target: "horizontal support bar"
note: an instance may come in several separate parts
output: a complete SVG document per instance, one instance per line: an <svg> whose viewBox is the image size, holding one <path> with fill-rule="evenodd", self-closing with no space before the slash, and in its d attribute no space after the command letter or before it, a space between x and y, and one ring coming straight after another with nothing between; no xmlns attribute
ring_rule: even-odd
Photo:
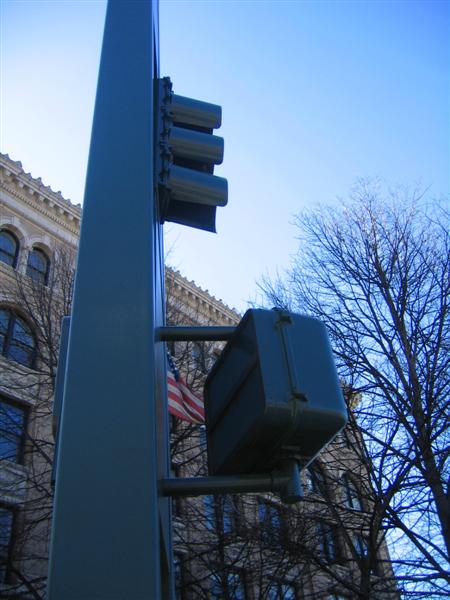
<svg viewBox="0 0 450 600"><path fill-rule="evenodd" d="M164 496L178 497L223 494L243 493L280 492L287 486L291 478L291 474L277 473L272 474L253 475L233 476L220 476L185 478L178 478L162 479L160 482L160 493Z"/></svg>
<svg viewBox="0 0 450 600"><path fill-rule="evenodd" d="M237 327L218 326L206 327L200 327L178 326L176 327L159 327L156 331L156 337L158 341L225 341L229 340Z"/></svg>

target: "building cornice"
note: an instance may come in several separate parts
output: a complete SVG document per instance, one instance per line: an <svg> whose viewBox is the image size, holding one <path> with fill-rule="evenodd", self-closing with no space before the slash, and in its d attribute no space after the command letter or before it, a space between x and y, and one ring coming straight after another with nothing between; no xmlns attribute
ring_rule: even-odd
<svg viewBox="0 0 450 600"><path fill-rule="evenodd" d="M194 303L195 301L205 313L210 313L213 320L217 322L217 319L223 320L227 322L231 325L235 325L240 322L241 316L236 310L229 307L220 300L211 295L208 290L204 290L194 283L186 278L178 271L166 266L166 276L174 285L176 290L191 298Z"/></svg>
<svg viewBox="0 0 450 600"><path fill-rule="evenodd" d="M47 218L68 230L72 234L78 237L79 233L81 217L81 206L73 204L62 196L61 192L54 192L49 186L45 186L40 178L34 178L28 173L24 173L21 161L14 161L7 155L0 153L0 181L3 188L11 195L19 199Z"/></svg>

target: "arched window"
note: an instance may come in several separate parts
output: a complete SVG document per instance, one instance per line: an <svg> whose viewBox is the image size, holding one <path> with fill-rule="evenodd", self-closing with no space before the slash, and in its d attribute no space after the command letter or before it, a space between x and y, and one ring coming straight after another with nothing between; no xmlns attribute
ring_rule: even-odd
<svg viewBox="0 0 450 600"><path fill-rule="evenodd" d="M33 366L35 357L35 340L30 328L24 320L11 310L6 308L0 308L0 353L7 358L30 368Z"/></svg>
<svg viewBox="0 0 450 600"><path fill-rule="evenodd" d="M14 268L16 267L17 263L18 256L19 250L19 243L16 237L10 232L6 230L0 230L0 261L5 263Z"/></svg>
<svg viewBox="0 0 450 600"><path fill-rule="evenodd" d="M46 285L48 280L48 275L50 262L48 258L44 252L38 248L33 248L29 253L28 257L27 270L27 275L32 278L34 282L39 284Z"/></svg>
<svg viewBox="0 0 450 600"><path fill-rule="evenodd" d="M342 480L343 481L345 500L344 498L345 506L348 508L359 511L363 510L363 506L359 492L356 486L346 473L344 474Z"/></svg>

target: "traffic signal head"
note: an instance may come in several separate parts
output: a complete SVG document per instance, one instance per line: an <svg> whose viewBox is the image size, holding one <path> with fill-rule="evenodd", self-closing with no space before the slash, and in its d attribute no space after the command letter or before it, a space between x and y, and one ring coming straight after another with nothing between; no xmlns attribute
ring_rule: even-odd
<svg viewBox="0 0 450 600"><path fill-rule="evenodd" d="M272 471L293 460L302 467L306 466L346 423L347 413L328 338L324 325L318 319L277 310L252 310L246 313L205 382L205 405L209 471L214 475L265 473Z"/></svg>
<svg viewBox="0 0 450 600"><path fill-rule="evenodd" d="M213 130L221 126L221 107L174 94L170 78L164 78L157 81L157 112L155 160L159 191L161 222L169 221L215 232L215 221L216 207L227 205L227 180L213 175L214 166L222 162L224 143L221 137L213 135Z"/></svg>

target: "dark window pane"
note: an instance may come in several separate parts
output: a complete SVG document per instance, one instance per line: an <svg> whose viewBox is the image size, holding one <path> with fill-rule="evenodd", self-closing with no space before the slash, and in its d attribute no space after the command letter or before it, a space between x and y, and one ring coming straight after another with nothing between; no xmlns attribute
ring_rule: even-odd
<svg viewBox="0 0 450 600"><path fill-rule="evenodd" d="M269 584L267 591L267 597L271 600L282 600L281 592L280 587L277 583L273 582Z"/></svg>
<svg viewBox="0 0 450 600"><path fill-rule="evenodd" d="M13 515L12 511L4 508L0 508L0 548L2 549L6 546L8 547L10 543L12 530L12 525ZM1 556L4 556L3 552Z"/></svg>
<svg viewBox="0 0 450 600"><path fill-rule="evenodd" d="M42 251L38 250L39 249L35 249L30 252L29 257L28 263L30 267L32 267L37 270L43 272L46 268L46 258Z"/></svg>
<svg viewBox="0 0 450 600"><path fill-rule="evenodd" d="M333 562L337 560L337 548L335 534L331 525L327 523L322 522L319 523L317 528L319 539L319 545L320 551L324 559L329 562Z"/></svg>
<svg viewBox="0 0 450 600"><path fill-rule="evenodd" d="M1 400L0 405L0 458L16 462L20 461L22 452L23 440L25 429L25 413L23 409L15 406Z"/></svg>
<svg viewBox="0 0 450 600"><path fill-rule="evenodd" d="M233 499L230 497L225 497L223 501L223 529L224 533L231 533L236 527L236 515L237 511Z"/></svg>
<svg viewBox="0 0 450 600"><path fill-rule="evenodd" d="M0 309L0 334L5 335L7 333L10 316L10 312L3 309Z"/></svg>
<svg viewBox="0 0 450 600"><path fill-rule="evenodd" d="M20 449L17 438L6 433L0 431L0 458L14 462L18 462L19 455Z"/></svg>
<svg viewBox="0 0 450 600"><path fill-rule="evenodd" d="M21 435L22 433L25 419L24 416L24 410L21 408L4 402L0 402L0 426L12 433L16 435Z"/></svg>
<svg viewBox="0 0 450 600"><path fill-rule="evenodd" d="M224 590L221 582L217 577L212 577L211 584L210 592L211 596L211 600L223 600L224 598Z"/></svg>
<svg viewBox="0 0 450 600"><path fill-rule="evenodd" d="M17 241L13 235L6 231L0 231L0 261L14 267L16 264L17 255L18 251L18 245Z"/></svg>
<svg viewBox="0 0 450 600"><path fill-rule="evenodd" d="M31 277L36 283L45 284L47 281L47 275L48 271L49 261L45 254L40 250L35 248L29 252L27 267L27 275Z"/></svg>
<svg viewBox="0 0 450 600"><path fill-rule="evenodd" d="M6 337L8 329L9 319L9 312L0 309L0 352L2 353L4 352L4 348L6 344Z"/></svg>
<svg viewBox="0 0 450 600"><path fill-rule="evenodd" d="M211 495L207 495L203 497L205 517L205 524L208 529L214 530L216 526L215 519L215 506L214 497Z"/></svg>
<svg viewBox="0 0 450 600"><path fill-rule="evenodd" d="M282 594L281 597L285 600L295 600L296 598L295 588L292 585L288 584L282 584L281 587Z"/></svg>
<svg viewBox="0 0 450 600"><path fill-rule="evenodd" d="M262 538L263 542L267 544L279 546L282 540L282 521L280 508L272 504L260 501L258 506L259 516L261 527Z"/></svg>
<svg viewBox="0 0 450 600"><path fill-rule="evenodd" d="M245 600L246 596L245 591L245 587L242 575L236 572L230 572L227 575L228 599L233 600Z"/></svg>
<svg viewBox="0 0 450 600"><path fill-rule="evenodd" d="M33 352L31 349L27 348L11 343L6 354L8 358L27 367L31 367L33 363Z"/></svg>
<svg viewBox="0 0 450 600"><path fill-rule="evenodd" d="M352 480L346 475L343 476L343 481L345 496L345 505L349 508L355 510L361 511L363 507L360 497L359 492Z"/></svg>
<svg viewBox="0 0 450 600"><path fill-rule="evenodd" d="M181 600L182 576L182 571L181 556L177 554L174 554L174 568L175 590L175 594L176 600Z"/></svg>
<svg viewBox="0 0 450 600"><path fill-rule="evenodd" d="M231 572L222 573L222 577L219 572L211 578L210 596L211 600L245 600L246 596L245 587L242 574L238 572L229 571Z"/></svg>
<svg viewBox="0 0 450 600"><path fill-rule="evenodd" d="M192 356L194 367L202 373L206 374L208 369L207 368L206 363L205 348L200 344L195 343L192 348L191 354Z"/></svg>
<svg viewBox="0 0 450 600"><path fill-rule="evenodd" d="M326 486L325 482L325 478L323 473L321 469L316 465L310 465L306 470L307 485L307 489L311 492L324 495Z"/></svg>
<svg viewBox="0 0 450 600"><path fill-rule="evenodd" d="M10 234L5 231L0 231L0 251L6 254L14 254L16 246L14 238Z"/></svg>
<svg viewBox="0 0 450 600"><path fill-rule="evenodd" d="M9 310L2 309L0 312L0 350L2 354L8 358L28 367L33 367L35 352L35 342L31 330L25 321Z"/></svg>
<svg viewBox="0 0 450 600"><path fill-rule="evenodd" d="M259 502L259 514L260 522L268 525L276 529L279 529L281 525L281 519L280 512L279 508L273 505L263 502Z"/></svg>
<svg viewBox="0 0 450 600"><path fill-rule="evenodd" d="M24 345L32 347L34 343L33 337L29 328L25 322L18 317L15 317L13 326L12 331L12 339Z"/></svg>
<svg viewBox="0 0 450 600"><path fill-rule="evenodd" d="M367 557L368 551L367 540L360 535L356 535L353 543L355 551L359 558L363 558Z"/></svg>
<svg viewBox="0 0 450 600"><path fill-rule="evenodd" d="M11 543L13 523L13 512L0 506L0 582L5 583L7 569L9 558Z"/></svg>

